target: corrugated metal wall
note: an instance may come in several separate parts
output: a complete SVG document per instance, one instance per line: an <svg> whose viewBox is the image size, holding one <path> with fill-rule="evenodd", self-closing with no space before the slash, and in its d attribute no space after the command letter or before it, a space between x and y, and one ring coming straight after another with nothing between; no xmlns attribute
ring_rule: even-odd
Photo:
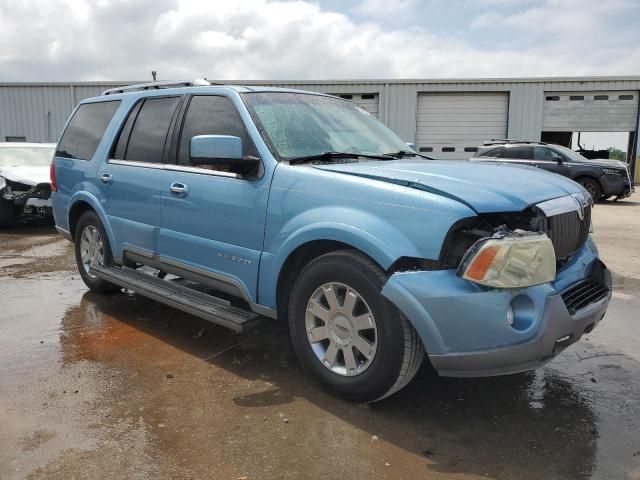
<svg viewBox="0 0 640 480"><path fill-rule="evenodd" d="M77 103L84 99L100 94L112 84L70 84L4 85L0 84L0 141L5 141L6 137L25 137L28 142L56 142L69 115Z"/></svg>
<svg viewBox="0 0 640 480"><path fill-rule="evenodd" d="M407 142L416 142L417 101L419 93L493 92L503 92L509 95L509 106L507 135L511 138L539 141L542 129L544 97L547 92L632 91L637 93L640 89L640 77L592 78L571 79L443 80L308 81L238 81L230 83L287 87L336 94L376 94L378 99L378 117ZM77 103L85 98L98 95L107 88L133 82L92 82L88 83L49 84L0 84L0 141L4 141L7 136L26 137L27 141L56 141L69 114Z"/></svg>

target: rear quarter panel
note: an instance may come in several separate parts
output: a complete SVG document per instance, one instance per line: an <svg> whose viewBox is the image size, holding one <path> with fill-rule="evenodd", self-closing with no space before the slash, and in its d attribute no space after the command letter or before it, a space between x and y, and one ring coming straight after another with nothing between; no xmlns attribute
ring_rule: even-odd
<svg viewBox="0 0 640 480"><path fill-rule="evenodd" d="M73 159L54 156L53 161L56 169L57 191L52 193L52 205L55 223L58 227L69 232L69 214L73 206L78 202L83 201L89 204L97 213L100 217L107 233L113 251L117 252L114 235L106 215L104 207L105 198L98 184L97 174L100 167L106 160L114 138L132 103L136 101L138 97L124 98L117 97L108 100L122 101L108 126L92 158L87 160L81 159ZM101 100L97 98L83 101L79 105ZM78 108L75 108L67 121L67 125Z"/></svg>

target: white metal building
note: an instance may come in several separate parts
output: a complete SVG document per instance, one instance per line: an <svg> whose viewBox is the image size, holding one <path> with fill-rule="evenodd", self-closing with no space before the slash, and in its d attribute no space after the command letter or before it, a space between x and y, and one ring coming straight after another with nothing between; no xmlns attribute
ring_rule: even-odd
<svg viewBox="0 0 640 480"><path fill-rule="evenodd" d="M234 84L279 86L317 91L338 95L357 103L375 115L408 142L415 143L420 151L437 158L466 158L472 155L475 148L484 141L493 138L511 138L525 140L543 140L562 137L567 132L629 132L628 153L634 168L639 163L638 138L640 77L583 77L578 78L465 79L429 80L277 81L233 81ZM56 141L72 108L82 99L100 94L106 88L137 82L74 82L70 83L0 83L0 141L22 140L31 141ZM635 168L637 181L639 169Z"/></svg>

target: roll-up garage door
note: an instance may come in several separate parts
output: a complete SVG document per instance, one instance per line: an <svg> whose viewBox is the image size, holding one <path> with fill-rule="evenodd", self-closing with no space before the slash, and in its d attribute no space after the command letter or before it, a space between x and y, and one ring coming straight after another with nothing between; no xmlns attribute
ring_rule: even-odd
<svg viewBox="0 0 640 480"><path fill-rule="evenodd" d="M462 159L473 156L475 149L485 141L495 138L507 138L508 103L509 99L508 93L478 93L418 94L416 143L418 150L433 158Z"/></svg>
<svg viewBox="0 0 640 480"><path fill-rule="evenodd" d="M363 108L373 115L378 117L379 111L379 95L376 93L371 93L367 94L332 94L351 101L355 103Z"/></svg>
<svg viewBox="0 0 640 480"><path fill-rule="evenodd" d="M590 92L546 92L543 111L543 131L588 132L627 132L634 131L638 106L638 92L630 91L594 91Z"/></svg>

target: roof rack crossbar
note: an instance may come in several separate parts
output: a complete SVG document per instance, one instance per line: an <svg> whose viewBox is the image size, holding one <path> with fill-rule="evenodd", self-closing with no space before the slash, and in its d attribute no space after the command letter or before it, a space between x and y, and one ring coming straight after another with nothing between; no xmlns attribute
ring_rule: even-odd
<svg viewBox="0 0 640 480"><path fill-rule="evenodd" d="M528 140L506 139L502 139L494 138L484 142L484 145L505 144L512 144L516 143L529 144L534 144L547 145L547 142Z"/></svg>
<svg viewBox="0 0 640 480"><path fill-rule="evenodd" d="M106 90L102 92L102 95L108 95L128 92L158 89L182 87L195 86L210 86L214 84L205 79L196 79L194 80L170 81L158 81L146 83L136 84L112 88Z"/></svg>

